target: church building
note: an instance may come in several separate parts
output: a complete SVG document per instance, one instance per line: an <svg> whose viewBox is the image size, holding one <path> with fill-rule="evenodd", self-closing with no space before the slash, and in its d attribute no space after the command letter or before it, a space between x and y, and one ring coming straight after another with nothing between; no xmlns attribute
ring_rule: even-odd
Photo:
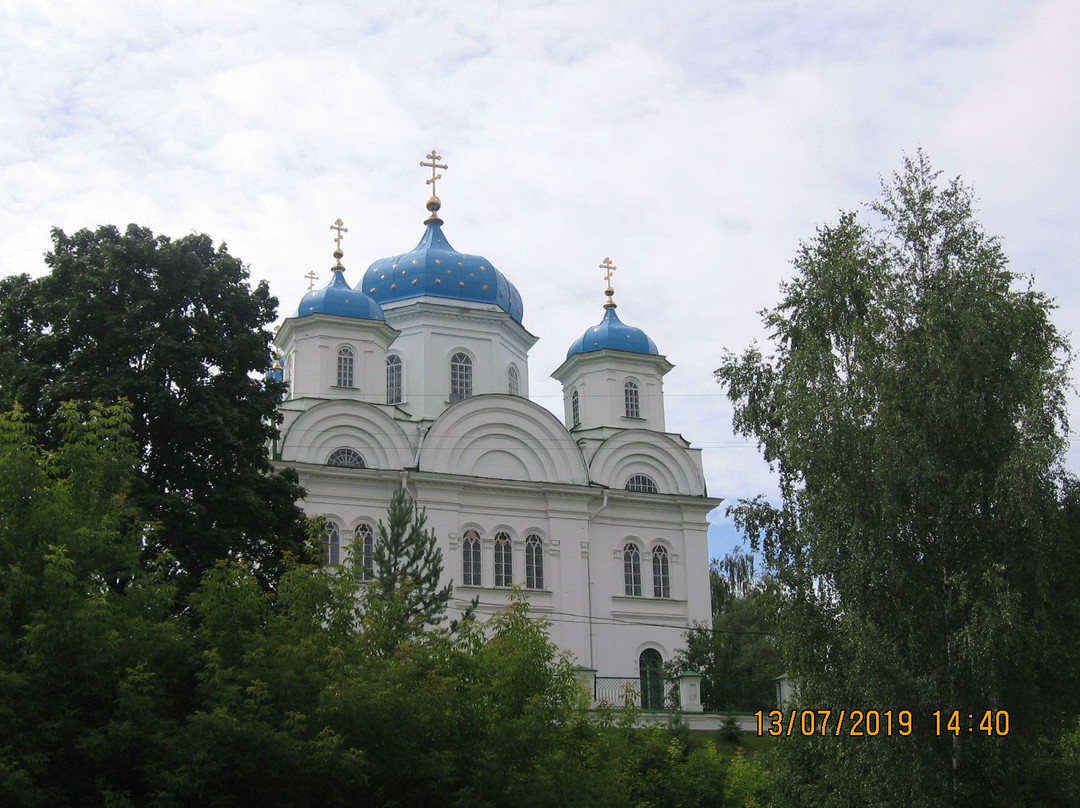
<svg viewBox="0 0 1080 808"><path fill-rule="evenodd" d="M350 284L341 261L342 222L338 219L333 277L325 288L310 290L276 334L279 372L288 386L275 460L296 469L308 493L302 508L327 519L326 553L330 564L343 563L349 537L359 536L364 556L353 561L371 566L377 526L394 491L402 486L425 512L442 550L445 578L453 583L455 602L461 610L477 596L481 620L506 604L512 586L526 593L531 613L550 619L552 640L601 677L637 677L671 659L690 622L710 620L706 514L720 502L707 496L699 451L666 426L662 378L674 367L641 329L623 323L616 311L609 259L605 259L608 287L600 321L569 342L565 361L550 374L563 385L563 420L529 399L529 351L538 339L525 327L523 302L513 283L484 257L458 252L448 242L434 186L440 156L428 154L432 192L420 242L411 251L377 260Z"/></svg>

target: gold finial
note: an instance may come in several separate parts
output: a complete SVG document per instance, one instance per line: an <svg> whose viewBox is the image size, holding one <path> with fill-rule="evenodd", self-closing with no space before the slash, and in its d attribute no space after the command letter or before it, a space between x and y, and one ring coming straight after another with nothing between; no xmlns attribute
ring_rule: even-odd
<svg viewBox="0 0 1080 808"><path fill-rule="evenodd" d="M432 186L432 194L426 204L430 214L425 223L435 222L441 224L442 220L438 217L437 213L441 206L441 202L435 192L437 180L441 179L442 175L436 173L436 169L447 169L448 165L437 162L442 159L434 149L426 156L429 162L421 161L420 164L423 167L430 167L432 172L432 177L424 182Z"/></svg>
<svg viewBox="0 0 1080 808"><path fill-rule="evenodd" d="M336 260L336 262L333 268L335 271L344 269L340 259L344 256L341 247L341 242L344 233L348 233L348 228L344 228L342 219L338 218L333 225L329 228L338 232L335 238L336 249L333 254Z"/></svg>
<svg viewBox="0 0 1080 808"><path fill-rule="evenodd" d="M314 286L317 276L313 271L309 271L304 277L309 280L309 286L308 291L313 290Z"/></svg>
<svg viewBox="0 0 1080 808"><path fill-rule="evenodd" d="M607 286L605 293L608 299L604 306L606 308L616 308L613 298L614 291L611 282L612 274L617 268L612 262L610 257L605 257L599 267L605 270L605 279Z"/></svg>

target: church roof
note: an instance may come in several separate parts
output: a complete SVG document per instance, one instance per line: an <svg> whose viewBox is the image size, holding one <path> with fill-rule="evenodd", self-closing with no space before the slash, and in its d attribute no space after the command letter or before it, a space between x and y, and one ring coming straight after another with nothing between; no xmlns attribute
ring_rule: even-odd
<svg viewBox="0 0 1080 808"><path fill-rule="evenodd" d="M425 296L451 300L495 304L520 324L523 314L523 305L516 287L485 258L458 252L450 245L442 231L442 221L433 215L426 223L426 230L418 245L410 252L374 261L363 277L362 290L379 304Z"/></svg>
<svg viewBox="0 0 1080 808"><path fill-rule="evenodd" d="M605 307L605 313L601 322L590 328L577 340L573 343L567 353L567 359L576 354L607 349L650 355L659 355L656 345L641 329L623 324L615 312L615 305L609 302Z"/></svg>
<svg viewBox="0 0 1080 808"><path fill-rule="evenodd" d="M298 307L296 317L302 317L314 314L326 314L359 319L384 321L385 317L379 305L361 290L351 288L344 278L344 268L339 265L334 267L333 278L325 288L310 291L303 297Z"/></svg>

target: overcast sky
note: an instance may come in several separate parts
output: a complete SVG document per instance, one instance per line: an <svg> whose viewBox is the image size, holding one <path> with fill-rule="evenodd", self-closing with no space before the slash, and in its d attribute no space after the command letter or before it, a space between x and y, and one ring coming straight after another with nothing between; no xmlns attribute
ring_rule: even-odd
<svg viewBox="0 0 1080 808"><path fill-rule="evenodd" d="M920 145L947 176L962 175L975 191L985 229L1002 237L1013 267L1058 301L1057 325L1077 335L1080 184L1080 5L1073 0L796 2L781 0L506 2L60 2L0 0L0 274L41 274L50 231L134 222L175 238L191 232L208 232L271 284L282 317L293 314L312 270L328 282L334 219L344 219L346 278L354 283L372 260L412 249L422 234L428 190L420 160L435 147L449 166L439 186L446 235L457 250L485 256L517 285L525 304L524 325L541 339L530 355L532 398L562 415L560 386L549 377L574 339L603 316L603 257L612 256L620 318L645 330L676 367L666 378L668 427L703 449L709 493L729 501L776 489L754 445L732 436L730 406L711 376L725 348L738 351L763 336L758 311L774 304L800 240L878 193L880 182ZM736 542L719 509L709 548L715 557Z"/></svg>

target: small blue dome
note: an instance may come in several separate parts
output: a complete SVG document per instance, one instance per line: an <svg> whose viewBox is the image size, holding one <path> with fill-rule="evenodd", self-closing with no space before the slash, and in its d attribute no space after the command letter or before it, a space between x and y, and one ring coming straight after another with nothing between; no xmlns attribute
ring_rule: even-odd
<svg viewBox="0 0 1080 808"><path fill-rule="evenodd" d="M324 288L310 291L301 299L296 316L301 317L318 313L360 319L384 321L385 317L379 305L361 290L351 288L344 278L342 268L335 268L333 280Z"/></svg>
<svg viewBox="0 0 1080 808"><path fill-rule="evenodd" d="M521 298L515 286L485 258L456 252L447 241L441 229L441 220L428 220L426 232L415 249L408 253L375 261L365 273L362 284L363 291L380 304L424 296L493 304L505 311L517 322L522 322L523 308Z"/></svg>
<svg viewBox="0 0 1080 808"><path fill-rule="evenodd" d="M659 355L656 345L644 332L637 328L623 324L616 314L614 305L606 308L603 320L597 325L588 329L583 336L573 343L567 353L567 359L576 354L606 349L610 349L642 354Z"/></svg>

